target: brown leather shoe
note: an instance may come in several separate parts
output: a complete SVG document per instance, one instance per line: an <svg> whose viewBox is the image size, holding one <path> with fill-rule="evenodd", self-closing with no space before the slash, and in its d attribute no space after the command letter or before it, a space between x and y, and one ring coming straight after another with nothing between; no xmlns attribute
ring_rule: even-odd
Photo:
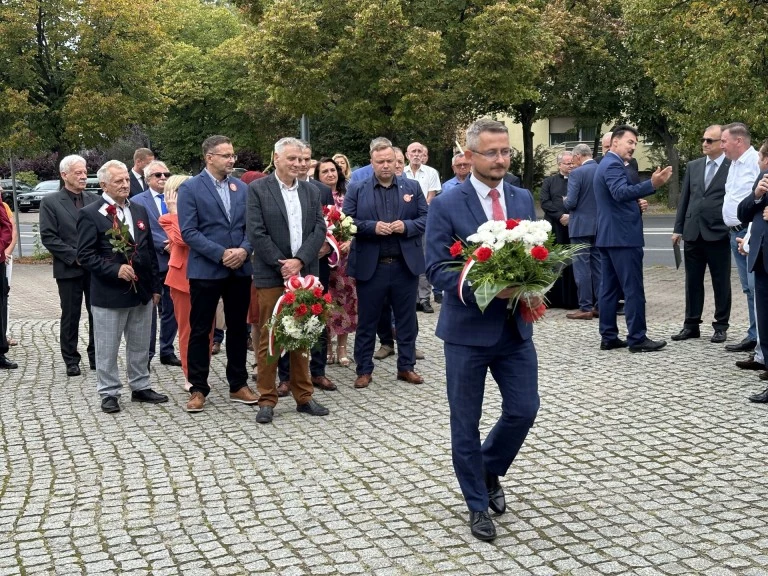
<svg viewBox="0 0 768 576"><path fill-rule="evenodd" d="M592 310L592 314L593 318L599 318L600 314L599 315L599 310L596 308Z"/></svg>
<svg viewBox="0 0 768 576"><path fill-rule="evenodd" d="M566 314L566 319L587 320L591 320L594 316L592 311L583 311L579 310L579 311Z"/></svg>
<svg viewBox="0 0 768 576"><path fill-rule="evenodd" d="M259 396L252 391L248 386L244 386L235 392L230 392L229 398L231 402L237 402L245 404L257 404Z"/></svg>
<svg viewBox="0 0 768 576"><path fill-rule="evenodd" d="M200 392L193 392L189 400L186 405L186 412L201 412L205 403L205 396Z"/></svg>
<svg viewBox="0 0 768 576"><path fill-rule="evenodd" d="M317 376L311 378L311 381L314 386L323 390L330 391L336 391L338 387L325 376Z"/></svg>
<svg viewBox="0 0 768 576"><path fill-rule="evenodd" d="M397 380L405 381L411 384L422 384L424 381L420 375L413 371L398 371L397 376Z"/></svg>
<svg viewBox="0 0 768 576"><path fill-rule="evenodd" d="M362 374L357 377L354 383L354 387L360 389L368 387L372 380L372 374Z"/></svg>
<svg viewBox="0 0 768 576"><path fill-rule="evenodd" d="M285 397L289 395L290 391L290 385L289 381L280 381L277 387L277 393L278 397Z"/></svg>

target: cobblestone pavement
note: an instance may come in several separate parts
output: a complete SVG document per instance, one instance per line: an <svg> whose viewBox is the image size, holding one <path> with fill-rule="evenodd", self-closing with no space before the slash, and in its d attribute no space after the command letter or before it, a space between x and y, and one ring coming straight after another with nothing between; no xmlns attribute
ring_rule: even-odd
<svg viewBox="0 0 768 576"><path fill-rule="evenodd" d="M158 406L131 403L124 393L120 415L107 415L100 412L93 373L85 369L83 377L67 378L58 351L58 302L48 266L18 266L14 272L11 303L11 328L22 344L10 353L21 369L0 374L4 395L0 410L0 575L23 574L227 575L232 574L411 574L598 575L768 575L765 480L768 406L748 404L745 395L763 389L756 372L740 373L732 363L745 355L729 354L706 339L671 344L661 353L600 352L596 321L566 321L564 311L554 310L536 328L542 402L541 413L518 459L504 480L509 511L497 519L498 539L490 544L473 540L466 525L467 516L451 466L441 343L432 335L436 315L421 315L420 346L429 358L417 367L428 383L415 387L396 382L394 358L378 363L370 389L353 390L353 368L331 367L328 375L341 386L338 392L318 392L317 398L331 409L330 417L314 418L296 413L291 399L281 399L273 425L256 425L254 408L227 401L222 353L213 362L214 389L203 413L185 414L181 371L153 365L153 387L170 395L171 403ZM679 329L683 318L683 271L646 269L650 337L668 337ZM732 342L744 336L745 302L735 288ZM483 434L499 415L499 393L488 387Z"/></svg>

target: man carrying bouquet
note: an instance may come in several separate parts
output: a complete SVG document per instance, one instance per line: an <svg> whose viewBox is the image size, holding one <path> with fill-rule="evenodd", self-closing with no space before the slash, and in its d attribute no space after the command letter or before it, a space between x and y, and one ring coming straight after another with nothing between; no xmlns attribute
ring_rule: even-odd
<svg viewBox="0 0 768 576"><path fill-rule="evenodd" d="M483 541L496 538L496 530L487 508L501 515L506 509L504 493L499 481L507 472L523 443L540 407L537 385L537 357L532 338L532 326L521 318L520 307L507 311L513 289L508 288L499 293L482 312L467 282L463 287L463 304L458 288L461 269L450 248L458 240L464 242L477 231L479 226L491 220L535 219L534 203L530 191L507 184L503 180L509 168L511 151L507 127L503 123L481 118L467 129L465 157L472 165L472 173L464 182L435 198L430 205L426 232L427 252L426 257L427 277L434 287L444 292L443 303L435 334L444 341L448 401L450 408L452 455L455 472L470 513L469 525L473 536ZM489 368L502 395L502 414L481 446L479 431L486 375ZM527 302L534 309L541 303L537 296Z"/></svg>

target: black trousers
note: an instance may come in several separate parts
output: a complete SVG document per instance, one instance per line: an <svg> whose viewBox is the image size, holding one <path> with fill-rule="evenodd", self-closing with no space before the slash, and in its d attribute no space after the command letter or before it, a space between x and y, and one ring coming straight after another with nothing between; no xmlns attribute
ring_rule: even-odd
<svg viewBox="0 0 768 576"><path fill-rule="evenodd" d="M704 279L707 266L709 267L713 287L715 308L713 327L717 330L727 330L729 326L729 319L732 299L730 278L731 272L731 256L730 239L728 237L715 241L706 241L701 239L684 242L686 305L684 326L697 329L702 322L701 317L705 299Z"/></svg>
<svg viewBox="0 0 768 576"><path fill-rule="evenodd" d="M79 329L83 300L84 298L88 317L89 334L87 352L90 364L95 366L95 351L93 331L93 320L91 312L90 295L90 273L85 271L81 277L56 279L60 300L61 312L60 329L60 345L62 357L67 366L78 365L81 359L81 355L78 351Z"/></svg>
<svg viewBox="0 0 768 576"><path fill-rule="evenodd" d="M7 310L9 286L8 286L6 274L6 263L0 263L0 355L4 356L9 351L9 347L6 335L8 327L7 324Z"/></svg>
<svg viewBox="0 0 768 576"><path fill-rule="evenodd" d="M224 311L227 328L227 344L226 349L227 359L226 374L230 392L234 392L247 385L248 373L246 365L247 355L247 316L250 303L250 288L251 278L232 275L223 279L190 279L191 310L190 315L190 336L187 355L188 379L192 386L190 392L200 392L207 396L210 391L208 380L210 365L210 333L212 328L219 299L223 300Z"/></svg>

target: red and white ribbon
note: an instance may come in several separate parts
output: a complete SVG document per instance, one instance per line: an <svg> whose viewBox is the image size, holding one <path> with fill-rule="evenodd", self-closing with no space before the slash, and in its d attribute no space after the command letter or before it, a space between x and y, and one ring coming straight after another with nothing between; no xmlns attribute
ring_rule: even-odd
<svg viewBox="0 0 768 576"><path fill-rule="evenodd" d="M469 273L471 269L474 265L476 261L472 258L469 258L464 265L459 277L458 284L458 294L460 299L462 303L466 305L466 303L463 297L463 290L464 284Z"/></svg>
<svg viewBox="0 0 768 576"><path fill-rule="evenodd" d="M269 356L275 356L275 347L274 320L277 316L282 308L285 297L287 293L302 289L308 290L312 290L318 287L322 289L323 287L319 279L313 275L308 275L303 277L299 275L294 275L285 281L285 290L276 303L272 315L273 323L272 321L268 333L268 352ZM286 350L281 349L279 355L282 356Z"/></svg>
<svg viewBox="0 0 768 576"><path fill-rule="evenodd" d="M328 257L329 267L334 268L338 266L340 262L341 258L340 249L338 242L331 232L327 232L326 241L330 245L332 253Z"/></svg>

